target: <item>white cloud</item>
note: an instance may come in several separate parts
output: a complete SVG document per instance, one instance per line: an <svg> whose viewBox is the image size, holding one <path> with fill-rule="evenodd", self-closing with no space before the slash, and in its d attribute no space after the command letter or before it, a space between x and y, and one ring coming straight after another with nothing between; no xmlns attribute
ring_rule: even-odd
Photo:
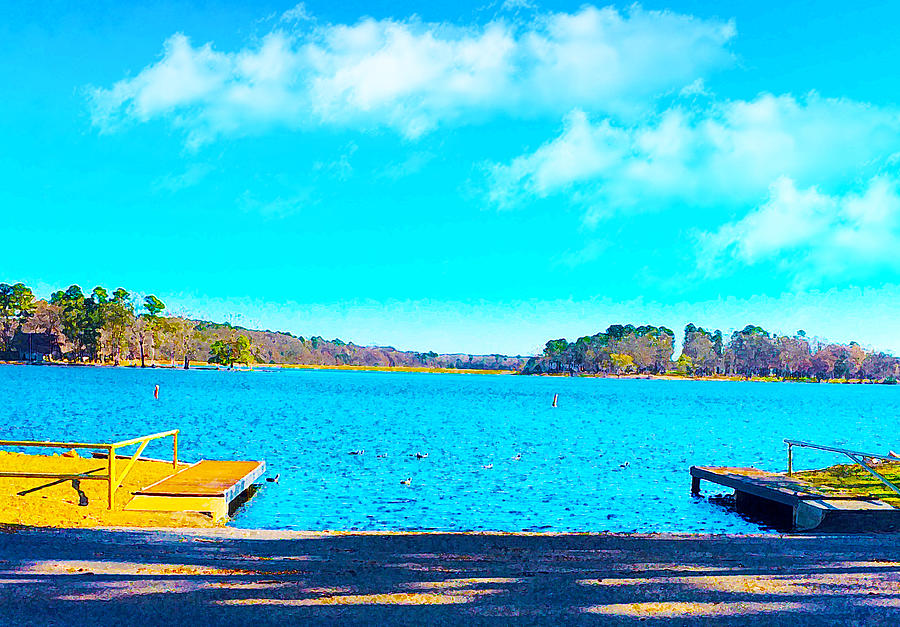
<svg viewBox="0 0 900 627"><path fill-rule="evenodd" d="M515 11L523 9L536 9L538 5L530 0L504 0L501 6L501 10L506 11Z"/></svg>
<svg viewBox="0 0 900 627"><path fill-rule="evenodd" d="M814 187L799 190L791 179L781 178L773 184L766 202L739 220L725 224L716 231L700 234L699 259L708 273L714 274L732 259L747 265L771 263L792 273L796 286L803 287L814 284L825 278L856 279L884 269L900 270L900 198L897 181L881 174L870 179L861 190L838 195L824 194Z"/></svg>
<svg viewBox="0 0 900 627"><path fill-rule="evenodd" d="M278 220L289 217L316 205L317 201L311 189L303 189L286 196L280 196L270 199L264 200L257 197L247 190L239 197L239 205L245 213L254 214L266 220Z"/></svg>
<svg viewBox="0 0 900 627"><path fill-rule="evenodd" d="M413 17L405 20L364 19L354 24L315 25L302 4L282 15L281 25L256 44L234 52L217 51L210 42L195 48L184 34L175 34L164 43L162 57L129 79L89 91L93 121L104 130L114 128L124 121L166 118L185 130L195 144L224 133L246 132L262 125L276 124L299 128L322 123L370 128L387 125L408 137L416 137L443 124L500 112L517 116L562 113L576 107L592 112L627 113L646 110L658 94L687 85L732 61L727 46L734 33L734 24L632 7L625 12L587 6L574 13L539 13L525 20L499 18L484 25L462 26L445 23L424 23Z"/></svg>
<svg viewBox="0 0 900 627"><path fill-rule="evenodd" d="M826 99L813 93L802 99L764 94L753 100L716 103L707 100L695 105L677 104L646 122L630 126L619 125L607 118L594 122L581 110L570 113L559 136L535 150L509 162L490 165L490 200L500 207L516 206L535 198L564 193L585 203L589 221L629 209L702 208L714 207L726 210L756 206L763 200L770 185L781 177L788 177L801 187L817 186L826 191L837 191L857 179L874 176L886 166L900 143L900 114L895 110L842 99Z"/></svg>
<svg viewBox="0 0 900 627"><path fill-rule="evenodd" d="M802 99L764 94L751 101L715 103L707 100L695 105L677 104L646 122L630 126L619 125L607 118L594 122L583 111L570 112L559 135L538 148L507 163L489 165L489 200L500 209L519 206L537 198L561 196L583 208L588 225L621 212L666 211L683 215L682 228L705 224L696 241L698 264L707 275L718 275L739 265L772 264L791 276L796 287L816 284L827 278L857 279L884 270L900 271L900 201L894 176L900 139L900 115L898 111L843 99L825 99L813 93ZM707 225L727 222L716 231Z"/></svg>
<svg viewBox="0 0 900 627"><path fill-rule="evenodd" d="M301 2L283 13L280 18L281 22L291 23L311 21L315 21L313 17L306 8L305 3Z"/></svg>
<svg viewBox="0 0 900 627"><path fill-rule="evenodd" d="M163 176L155 180L152 184L152 188L157 191L165 191L173 193L195 186L215 169L212 165L205 163L194 163L181 173L171 173Z"/></svg>

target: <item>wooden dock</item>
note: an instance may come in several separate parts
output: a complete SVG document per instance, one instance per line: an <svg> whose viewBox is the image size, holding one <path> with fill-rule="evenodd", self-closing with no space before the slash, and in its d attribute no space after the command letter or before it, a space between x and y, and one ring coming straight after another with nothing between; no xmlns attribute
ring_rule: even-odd
<svg viewBox="0 0 900 627"><path fill-rule="evenodd" d="M227 516L235 503L239 502L246 494L252 485L266 471L265 463L261 461L240 461L202 460L152 485L135 492L132 500L125 506L125 510L188 511L208 513L217 520Z"/></svg>
<svg viewBox="0 0 900 627"><path fill-rule="evenodd" d="M840 490L815 486L799 479L782 474L768 472L754 468L691 466L690 471L692 479L692 493L699 494L701 479L735 490L736 507L739 512L755 515L772 522L775 527L796 531L849 532L891 532L900 530L900 510L870 495L859 495Z"/></svg>

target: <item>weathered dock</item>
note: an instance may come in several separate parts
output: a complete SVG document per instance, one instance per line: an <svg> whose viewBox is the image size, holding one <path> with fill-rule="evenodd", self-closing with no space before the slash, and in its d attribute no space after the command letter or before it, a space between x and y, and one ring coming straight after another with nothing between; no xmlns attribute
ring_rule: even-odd
<svg viewBox="0 0 900 627"><path fill-rule="evenodd" d="M847 532L889 532L900 531L900 510L870 495L863 495L816 486L787 474L773 473L754 468L691 466L690 471L692 479L692 493L699 495L701 480L734 489L736 507L739 512L754 515L771 522L774 527L796 531Z"/></svg>
<svg viewBox="0 0 900 627"><path fill-rule="evenodd" d="M225 517L247 495L253 484L266 470L264 461L244 461L202 460L152 485L135 492L132 500L125 505L125 510L176 511L190 511L207 513L217 520Z"/></svg>
<svg viewBox="0 0 900 627"><path fill-rule="evenodd" d="M140 455L152 440L173 437L171 475L134 493L122 509L161 512L198 512L208 514L217 520L225 517L249 496L254 481L260 478L267 468L263 461L228 461L204 460L186 466L178 461L178 442L179 430L177 429L109 443L97 443L50 441L0 440L1 447L63 448L74 454L78 449L93 449L92 458L105 459L107 467L79 473L37 472L8 471L0 473L0 478L27 479L56 479L45 488L65 481L98 480L107 482L108 510L117 510L116 493L138 461L149 461ZM138 446L131 455L119 455L119 449Z"/></svg>

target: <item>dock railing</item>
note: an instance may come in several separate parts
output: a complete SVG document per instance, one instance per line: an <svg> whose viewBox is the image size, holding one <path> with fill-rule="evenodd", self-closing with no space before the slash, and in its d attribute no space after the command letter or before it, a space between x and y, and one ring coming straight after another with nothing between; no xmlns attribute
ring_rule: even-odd
<svg viewBox="0 0 900 627"><path fill-rule="evenodd" d="M785 439L784 442L788 445L787 458L787 474L791 477L793 470L793 446L843 454L862 467L887 487L900 495L900 488L874 469L866 462L866 458L884 460L898 462L900 459L894 456L868 453L842 448L824 446L797 440Z"/></svg>
<svg viewBox="0 0 900 627"><path fill-rule="evenodd" d="M171 436L173 437L173 453L172 462L174 471L178 466L178 429L138 437L113 443L87 443L79 442L0 440L0 446L9 447L25 447L105 450L107 454L107 474L103 475L92 474L93 471L77 474L22 472L0 472L0 477L15 478L41 478L65 480L102 480L108 482L108 509L113 510L115 503L115 493L131 470L150 441ZM140 443L136 451L132 454L121 473L116 473L116 450Z"/></svg>

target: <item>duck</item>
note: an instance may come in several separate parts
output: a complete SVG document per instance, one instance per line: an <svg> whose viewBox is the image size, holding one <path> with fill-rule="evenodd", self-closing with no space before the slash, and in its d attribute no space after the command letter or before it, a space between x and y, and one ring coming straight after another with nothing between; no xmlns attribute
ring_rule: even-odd
<svg viewBox="0 0 900 627"><path fill-rule="evenodd" d="M357 450L349 452L350 455L360 455L364 454L365 450L364 449L361 449Z"/></svg>
<svg viewBox="0 0 900 627"><path fill-rule="evenodd" d="M620 468L625 468L629 466L630 466L630 462L627 461L619 465Z"/></svg>
<svg viewBox="0 0 900 627"><path fill-rule="evenodd" d="M511 458L512 460L516 461L520 461L521 459L521 454L516 454L515 456Z"/></svg>
<svg viewBox="0 0 900 627"><path fill-rule="evenodd" d="M411 485L411 477L409 477L405 479L400 481L400 484L405 485Z"/></svg>
<svg viewBox="0 0 900 627"><path fill-rule="evenodd" d="M423 459L428 457L428 453L423 454L417 452L414 456L418 459Z"/></svg>
<svg viewBox="0 0 900 627"><path fill-rule="evenodd" d="M492 469L493 467L493 463L490 464L484 465L481 467L484 469Z"/></svg>
<svg viewBox="0 0 900 627"><path fill-rule="evenodd" d="M387 456L387 454L379 454L375 457L380 458L386 458Z"/></svg>
<svg viewBox="0 0 900 627"><path fill-rule="evenodd" d="M267 480L269 482L278 483L280 478L280 472L273 477L268 477Z"/></svg>

